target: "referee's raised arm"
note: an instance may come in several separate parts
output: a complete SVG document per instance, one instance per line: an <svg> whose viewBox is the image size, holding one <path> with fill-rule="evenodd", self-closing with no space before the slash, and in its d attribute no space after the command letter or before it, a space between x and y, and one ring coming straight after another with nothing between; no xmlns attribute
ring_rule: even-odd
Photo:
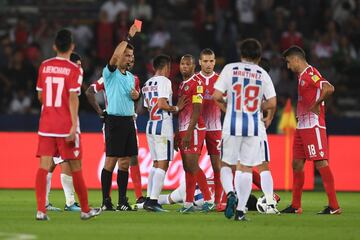
<svg viewBox="0 0 360 240"><path fill-rule="evenodd" d="M125 50L129 40L135 35L138 30L135 25L134 23L130 28L126 40L121 41L116 48L109 62L109 66L118 66L119 59L120 59Z"/></svg>

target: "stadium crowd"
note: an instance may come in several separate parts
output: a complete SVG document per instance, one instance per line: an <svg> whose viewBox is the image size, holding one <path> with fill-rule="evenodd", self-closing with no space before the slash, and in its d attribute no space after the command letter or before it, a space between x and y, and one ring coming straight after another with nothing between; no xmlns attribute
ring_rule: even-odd
<svg viewBox="0 0 360 240"><path fill-rule="evenodd" d="M135 51L135 66L133 72L139 76L142 84L153 74L151 59L160 52L170 55L174 61L170 78L173 82L175 94L180 81L179 64L180 56L188 52L197 56L200 50L206 47L214 49L217 57L217 67L219 71L225 64L239 59L238 46L241 40L247 37L258 38L263 47L264 56L270 60L270 73L277 92L280 107L289 96L295 101L297 84L293 74L287 70L281 55L282 51L295 44L305 48L310 63L315 65L337 90L327 111L334 116L360 116L359 97L357 93L360 83L357 79L360 72L360 0L354 0L234 0L201 0L197 1L183 0L139 0L135 1L115 0L102 1L96 0L75 0L60 2L51 0L27 1L2 1L0 23L0 110L1 114L39 113L39 106L35 92L35 85L37 77L37 70L41 61L54 55L52 48L53 37L58 29L65 27L73 32L77 52L83 57L84 79L83 90L100 77L103 68L119 41L125 37L134 18L144 20L143 32L134 39ZM81 111L92 111L83 95L80 104Z"/></svg>

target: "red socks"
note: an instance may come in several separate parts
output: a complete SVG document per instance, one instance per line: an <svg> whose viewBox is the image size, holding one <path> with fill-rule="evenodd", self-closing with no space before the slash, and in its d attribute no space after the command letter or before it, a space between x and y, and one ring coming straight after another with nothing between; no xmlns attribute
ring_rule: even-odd
<svg viewBox="0 0 360 240"><path fill-rule="evenodd" d="M196 176L188 172L185 172L186 190L186 202L191 203L193 203L194 199L194 195L196 186Z"/></svg>
<svg viewBox="0 0 360 240"><path fill-rule="evenodd" d="M37 210L42 212L45 213L46 213L46 208L45 204L46 200L46 193L47 177L48 171L42 168L39 168L36 175L36 180L35 185L37 204Z"/></svg>
<svg viewBox="0 0 360 240"><path fill-rule="evenodd" d="M261 181L260 174L258 172L254 171L252 172L253 178L253 184L260 189L261 189Z"/></svg>
<svg viewBox="0 0 360 240"><path fill-rule="evenodd" d="M207 182L206 177L202 169L199 169L196 173L196 180L200 189L204 196L204 201L210 201L211 199L211 195Z"/></svg>
<svg viewBox="0 0 360 240"><path fill-rule="evenodd" d="M304 171L293 171L293 181L292 200L292 207L297 209L301 207L301 199L304 182Z"/></svg>
<svg viewBox="0 0 360 240"><path fill-rule="evenodd" d="M222 192L223 191L220 179L220 172L214 172L214 176L215 192L215 202L216 204L220 203L220 200Z"/></svg>
<svg viewBox="0 0 360 240"><path fill-rule="evenodd" d="M319 168L318 170L322 178L323 182L324 188L327 194L330 208L334 209L334 210L339 208L339 205L337 200L336 195L334 184L334 179L331 171L328 165L325 167Z"/></svg>
<svg viewBox="0 0 360 240"><path fill-rule="evenodd" d="M136 166L130 166L130 173L133 184L136 197L138 200L141 196L142 198L142 190L141 177L139 165L134 165Z"/></svg>
<svg viewBox="0 0 360 240"><path fill-rule="evenodd" d="M78 196L80 202L81 210L81 211L86 213L90 211L88 204L88 197L86 185L83 178L82 170L78 170L80 171L72 172L73 180L73 182L74 188Z"/></svg>

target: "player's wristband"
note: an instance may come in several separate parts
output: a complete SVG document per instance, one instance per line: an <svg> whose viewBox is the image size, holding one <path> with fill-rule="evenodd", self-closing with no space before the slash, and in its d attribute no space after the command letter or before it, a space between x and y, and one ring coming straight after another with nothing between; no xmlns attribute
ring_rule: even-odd
<svg viewBox="0 0 360 240"><path fill-rule="evenodd" d="M125 39L126 42L127 40L128 44L131 40L131 38L129 34L128 34Z"/></svg>

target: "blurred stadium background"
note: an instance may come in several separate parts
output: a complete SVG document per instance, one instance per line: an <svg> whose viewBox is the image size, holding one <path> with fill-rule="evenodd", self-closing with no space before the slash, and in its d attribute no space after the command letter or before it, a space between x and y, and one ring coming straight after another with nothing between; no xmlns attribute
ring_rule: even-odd
<svg viewBox="0 0 360 240"><path fill-rule="evenodd" d="M335 86L336 91L327 104L327 122L330 145L330 153L335 154L343 179L348 173L349 167L360 155L352 151L360 142L360 137L343 135L360 135L360 97L359 93L360 85L360 0L155 0L66 0L62 1L50 0L0 0L0 117L1 145L4 150L1 161L9 160L17 149L22 149L20 158L34 158L36 147L36 135L40 106L36 98L35 86L37 77L37 70L42 60L54 56L52 49L53 37L58 29L65 27L73 32L77 51L83 58L84 78L83 91L100 77L102 69L111 55L118 42L126 36L129 27L134 18L144 20L143 31L133 41L135 48L135 65L133 72L138 75L143 84L153 73L151 62L152 58L159 53L169 54L174 59L171 77L175 94L180 80L178 65L179 59L184 53L190 53L197 57L201 49L207 47L214 49L217 59L216 70L220 71L225 64L239 59L238 50L239 41L247 37L255 37L263 44L263 56L270 60L270 73L278 95L278 109L277 116L268 132L277 135L277 124L285 103L289 97L295 105L297 97L297 78L288 71L281 57L281 52L293 44L297 44L305 49L309 63L315 66ZM83 95L81 95L80 112L81 127L83 132L100 132L102 124ZM99 152L89 154L89 158L100 159L102 150L101 134L97 133L95 141ZM282 154L283 140L274 144L273 159L277 158ZM138 117L138 125L140 132L144 130L147 118L146 114ZM354 173L349 181L358 186L350 190L359 190L360 178ZM6 186L6 181L3 177L0 186ZM21 132L31 132L32 136L27 138L27 134ZM84 144L84 151L91 149ZM6 165L4 172L12 166ZM335 178L338 182L340 177L335 174ZM104 101L99 94L99 101ZM33 160L30 164L36 166Z"/></svg>

